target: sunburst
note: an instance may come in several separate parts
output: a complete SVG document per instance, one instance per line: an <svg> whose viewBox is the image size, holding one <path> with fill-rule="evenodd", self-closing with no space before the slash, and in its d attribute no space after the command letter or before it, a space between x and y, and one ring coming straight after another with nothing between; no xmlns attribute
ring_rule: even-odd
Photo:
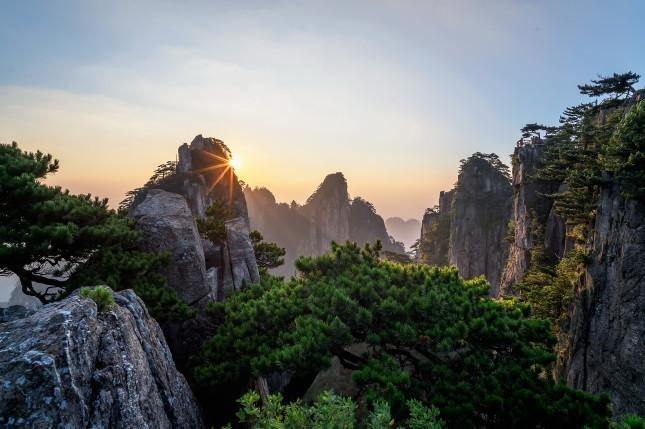
<svg viewBox="0 0 645 429"><path fill-rule="evenodd" d="M208 194L223 180L228 172L228 178L229 204L232 204L233 185L234 177L234 170L240 167L241 163L238 157L233 155L229 158L224 158L206 151L202 151L202 153L219 162L210 166L195 170L192 171L195 173L202 173L219 170L222 170L218 176L208 188L207 193Z"/></svg>

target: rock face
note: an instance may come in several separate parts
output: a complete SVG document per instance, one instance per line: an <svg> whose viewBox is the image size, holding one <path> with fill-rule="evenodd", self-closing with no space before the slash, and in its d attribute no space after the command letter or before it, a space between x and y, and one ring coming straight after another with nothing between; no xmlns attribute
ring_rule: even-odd
<svg viewBox="0 0 645 429"><path fill-rule="evenodd" d="M299 250L301 255L313 256L322 254L329 249L329 244L333 241L343 243L350 238L350 202L347 187L347 182L341 172L327 175L317 190L308 198L307 202L301 209L302 213L309 219L310 223L308 238Z"/></svg>
<svg viewBox="0 0 645 429"><path fill-rule="evenodd" d="M285 264L272 272L276 274L286 276L295 274L294 262L300 255L317 256L329 250L331 241L342 243L348 240L356 241L361 244L381 241L384 250L397 253L404 253L403 246L389 237L382 218L376 213L371 203L360 198L350 201L346 181L342 173L335 173L327 176L318 188L302 206L294 202L290 204L278 203L272 193L266 188L251 188L247 187L244 191L248 204L251 227L261 232L266 241L273 242L286 249Z"/></svg>
<svg viewBox="0 0 645 429"><path fill-rule="evenodd" d="M0 327L0 426L12 428L156 428L204 428L199 409L184 378L175 368L170 351L158 324L149 315L142 301L130 290L114 294L116 304L104 313L98 313L93 301L75 294L61 301L47 305L35 312L15 315Z"/></svg>
<svg viewBox="0 0 645 429"><path fill-rule="evenodd" d="M418 256L419 262L431 265L443 266L448 264L449 242L450 235L452 200L453 200L454 190L450 191L441 191L439 199L439 205L432 208L427 209L422 219L421 226L421 235L419 239Z"/></svg>
<svg viewBox="0 0 645 429"><path fill-rule="evenodd" d="M152 189L147 194L144 201L134 208L132 216L138 229L142 231L144 235L143 246L149 251L170 253L171 259L165 269L165 274L168 280L168 285L175 290L180 298L190 305L201 303L213 300L216 292L212 290L207 279L203 245L193 216L185 200L181 195L165 191L161 189Z"/></svg>
<svg viewBox="0 0 645 429"><path fill-rule="evenodd" d="M183 195L186 199L191 210L196 217L204 217L206 209L215 201L230 202L231 217L240 217L248 221L248 214L243 191L236 174L229 164L231 153L228 147L220 140L213 138L205 138L201 135L197 135L189 145L185 143L179 147L177 168L178 176L183 179L181 187L175 191Z"/></svg>
<svg viewBox="0 0 645 429"><path fill-rule="evenodd" d="M507 227L511 215L512 189L508 179L485 159L473 156L464 163L458 178L452 205L452 216L448 262L457 267L461 276L467 279L483 274L491 284L491 296L497 296L502 272L508 254L506 241Z"/></svg>
<svg viewBox="0 0 645 429"><path fill-rule="evenodd" d="M524 145L516 148L513 156L512 171L513 201L513 211L512 224L514 229L513 234L513 240L510 245L508 258L502 275L499 294L507 296L517 294L513 287L525 276L529 267L531 250L536 244L544 245L547 252L558 252L564 239L564 224L558 216L552 212L553 201L544 195L556 193L560 184L539 180L534 177L537 170L541 168L545 145L539 140L533 144ZM546 229L547 219L551 220Z"/></svg>
<svg viewBox="0 0 645 429"><path fill-rule="evenodd" d="M560 362L560 372L570 386L596 393L607 392L612 397L615 414L630 413L645 415L645 343L644 339L645 326L645 206L634 201L625 201L620 195L618 187L614 185L601 190L595 225L591 261L587 269L584 288L576 292L570 320L571 331L569 341Z"/></svg>
<svg viewBox="0 0 645 429"><path fill-rule="evenodd" d="M226 239L224 262L223 289L225 293L230 290L237 291L246 283L256 283L260 281L259 271L252 244L249 238L249 233L248 221L240 217L225 221Z"/></svg>

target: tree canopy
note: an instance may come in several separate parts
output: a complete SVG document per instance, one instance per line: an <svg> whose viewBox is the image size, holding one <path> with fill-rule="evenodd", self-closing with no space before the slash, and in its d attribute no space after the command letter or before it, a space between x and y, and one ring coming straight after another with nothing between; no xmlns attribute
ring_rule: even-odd
<svg viewBox="0 0 645 429"><path fill-rule="evenodd" d="M220 325L196 361L195 377L203 385L218 389L227 386L246 386L254 377L289 370L299 373L314 373L327 365L332 356L338 357L345 367L354 370L353 377L370 403L383 399L392 406L393 416L398 417L408 412L406 401L416 399L428 406L436 406L450 427L607 427L609 414L608 399L575 391L553 382L546 375L554 359L551 349L554 342L548 322L528 318L529 307L515 303L487 299L488 285L482 277L467 282L460 279L455 269L401 264L383 260L368 246L364 249L349 243L344 245L333 245L332 252L316 258L300 258L297 263L300 275L288 282L266 277L261 284L250 286L223 302L211 305L212 318ZM349 352L348 345L364 344L364 353Z"/></svg>

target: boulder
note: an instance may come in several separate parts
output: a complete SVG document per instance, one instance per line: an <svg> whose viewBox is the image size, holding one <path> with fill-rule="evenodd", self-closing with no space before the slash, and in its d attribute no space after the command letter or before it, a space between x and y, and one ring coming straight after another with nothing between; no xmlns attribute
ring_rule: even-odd
<svg viewBox="0 0 645 429"><path fill-rule="evenodd" d="M198 406L184 377L176 370L171 354L159 325L148 313L142 301L131 290L114 293L115 304L102 313L97 312L96 304L90 299L74 294L61 301L47 305L32 313L26 313L0 325L0 427L19 428L204 428Z"/></svg>
<svg viewBox="0 0 645 429"><path fill-rule="evenodd" d="M183 196L160 189L151 189L142 202L135 207L132 214L136 227L143 232L142 246L145 250L157 252L169 252L171 260L165 268L164 273L168 280L168 285L175 290L180 298L190 305L213 299L206 271L204 252L201 238L197 229L195 220Z"/></svg>

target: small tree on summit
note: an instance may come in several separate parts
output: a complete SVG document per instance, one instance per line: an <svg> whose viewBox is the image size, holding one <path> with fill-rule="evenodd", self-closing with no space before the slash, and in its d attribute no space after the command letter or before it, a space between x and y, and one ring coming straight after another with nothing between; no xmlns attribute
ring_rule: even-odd
<svg viewBox="0 0 645 429"><path fill-rule="evenodd" d="M641 75L629 71L628 72L619 74L615 73L610 76L601 76L596 80L591 80L591 84L586 84L578 85L581 94L590 96L591 97L599 97L607 95L611 96L612 99L629 96L635 92L634 86L639 80Z"/></svg>

